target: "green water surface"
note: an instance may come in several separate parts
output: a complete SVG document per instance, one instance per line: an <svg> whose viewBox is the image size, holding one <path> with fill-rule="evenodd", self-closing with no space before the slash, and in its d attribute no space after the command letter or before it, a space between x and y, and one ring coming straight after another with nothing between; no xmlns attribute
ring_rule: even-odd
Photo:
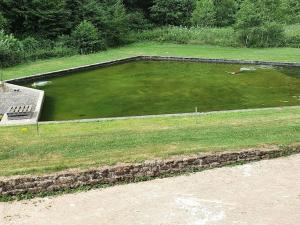
<svg viewBox="0 0 300 225"><path fill-rule="evenodd" d="M38 88L45 91L46 95L41 120L45 121L127 116L194 112L197 106L199 112L267 107L300 105L300 68L281 68L254 66L256 70L243 72L237 75L231 75L230 72L235 72L244 67L254 67L248 65L207 63L152 61L139 61L74 74L51 79L52 83L47 86Z"/></svg>

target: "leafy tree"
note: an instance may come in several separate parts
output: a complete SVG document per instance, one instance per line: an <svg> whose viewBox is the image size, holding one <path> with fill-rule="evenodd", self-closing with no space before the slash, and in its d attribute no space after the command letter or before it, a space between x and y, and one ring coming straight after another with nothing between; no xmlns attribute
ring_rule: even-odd
<svg viewBox="0 0 300 225"><path fill-rule="evenodd" d="M300 23L300 1L298 0L282 0L281 9L281 16L282 22L285 22L291 24Z"/></svg>
<svg viewBox="0 0 300 225"><path fill-rule="evenodd" d="M127 9L128 9L133 12L141 10L147 19L149 19L150 9L153 5L153 0L124 0L123 2Z"/></svg>
<svg viewBox="0 0 300 225"><path fill-rule="evenodd" d="M234 24L238 5L237 4L235 0L214 0L215 12L215 16L216 26L222 27L224 26L228 26Z"/></svg>
<svg viewBox="0 0 300 225"><path fill-rule="evenodd" d="M128 15L128 26L129 30L136 31L140 31L151 28L151 25L150 21L146 19L142 11L137 10L137 11L130 12Z"/></svg>
<svg viewBox="0 0 300 225"><path fill-rule="evenodd" d="M121 44L128 31L128 17L125 8L123 4L120 0L109 0L101 2L97 0L88 0L82 7L83 17L84 19L92 22L97 28L99 30L109 46L113 46Z"/></svg>
<svg viewBox="0 0 300 225"><path fill-rule="evenodd" d="M8 22L6 18L5 18L1 12L0 13L0 30L6 30L8 26Z"/></svg>
<svg viewBox="0 0 300 225"><path fill-rule="evenodd" d="M195 0L154 0L154 4L150 9L150 16L153 22L160 25L189 25L191 16L195 8L196 2Z"/></svg>
<svg viewBox="0 0 300 225"><path fill-rule="evenodd" d="M24 35L36 35L48 38L53 38L60 34L65 32L68 26L68 19L70 12L66 8L66 4L65 0L30 0L26 1L20 0L0 0L0 6L3 10L4 16L9 20L10 24L11 32L21 36Z"/></svg>
<svg viewBox="0 0 300 225"><path fill-rule="evenodd" d="M75 48L77 48L81 54L85 54L94 52L104 48L103 42L101 40L98 35L98 31L92 23L88 21L85 20L79 24L75 29L72 34L72 37Z"/></svg>
<svg viewBox="0 0 300 225"><path fill-rule="evenodd" d="M197 1L196 7L192 15L192 23L195 25L203 26L204 27L210 27L215 26L216 22L216 13L214 4L213 0L201 0Z"/></svg>
<svg viewBox="0 0 300 225"><path fill-rule="evenodd" d="M195 25L204 26L216 26L220 27L232 25L235 21L236 14L238 6L238 4L233 0L198 0L197 3L195 11L193 12L192 21Z"/></svg>
<svg viewBox="0 0 300 225"><path fill-rule="evenodd" d="M242 44L247 47L271 47L278 46L282 45L284 37L284 31L282 26L276 22L278 18L277 8L279 3L278 0L245 0L242 4L240 10L237 15L237 21L235 27L239 39Z"/></svg>

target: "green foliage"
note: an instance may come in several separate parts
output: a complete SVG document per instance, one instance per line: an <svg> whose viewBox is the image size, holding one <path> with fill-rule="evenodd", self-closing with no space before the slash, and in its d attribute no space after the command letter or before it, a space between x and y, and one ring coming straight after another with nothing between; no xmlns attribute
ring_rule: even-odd
<svg viewBox="0 0 300 225"><path fill-rule="evenodd" d="M154 5L150 8L151 13L150 15L153 22L160 25L181 25L185 26L190 24L190 20L192 13L195 8L195 0L154 0Z"/></svg>
<svg viewBox="0 0 300 225"><path fill-rule="evenodd" d="M128 14L128 24L129 30L134 31L140 31L148 29L152 27L152 26L149 20L145 18L144 13L143 15L142 11L133 11Z"/></svg>
<svg viewBox="0 0 300 225"><path fill-rule="evenodd" d="M89 0L87 4L84 4L82 9L83 13L83 18L93 23L98 30L102 35L106 42L109 46L114 46L119 45L123 43L123 39L126 35L128 31L128 19L125 8L123 4L120 0L116 0L106 1L100 2L96 0Z"/></svg>
<svg viewBox="0 0 300 225"><path fill-rule="evenodd" d="M232 25L235 21L235 15L237 11L237 5L235 0L214 0L215 11L216 19L215 17L216 22L216 26L220 26L219 27Z"/></svg>
<svg viewBox="0 0 300 225"><path fill-rule="evenodd" d="M245 0L242 4L237 16L237 22L235 26L240 43L247 47L269 47L282 46L284 42L284 31L283 26L277 23L279 18L276 12L280 3L280 0L262 0L258 1L252 0Z"/></svg>
<svg viewBox="0 0 300 225"><path fill-rule="evenodd" d="M31 54L38 50L41 47L39 41L38 42L35 38L31 37L29 37L25 38L22 42L24 51Z"/></svg>
<svg viewBox="0 0 300 225"><path fill-rule="evenodd" d="M281 21L286 23L291 24L300 23L300 1L298 0L282 0L281 9Z"/></svg>
<svg viewBox="0 0 300 225"><path fill-rule="evenodd" d="M237 46L237 42L235 36L233 28L213 28L193 27L189 28L183 27L179 27L170 26L166 27L163 27L132 34L134 35L134 40L139 41L148 41L169 42L183 44L191 43L196 44L205 44L225 46Z"/></svg>
<svg viewBox="0 0 300 225"><path fill-rule="evenodd" d="M284 31L281 25L279 25L273 22L274 23L266 23L258 27L254 27L245 29L239 29L237 32L238 38L243 45L247 47L274 47L283 46L284 44Z"/></svg>
<svg viewBox="0 0 300 225"><path fill-rule="evenodd" d="M201 26L216 26L220 27L232 25L235 21L235 16L238 6L235 0L198 0L197 3L195 11L193 12L192 21L194 25Z"/></svg>
<svg viewBox="0 0 300 225"><path fill-rule="evenodd" d="M3 9L4 15L9 19L11 26L11 32L20 35L36 35L47 38L53 38L62 33L66 32L68 25L68 18L70 14L70 11L66 10L66 4L65 0L31 0L25 3L23 0L8 0L4 1L0 1L0 5Z"/></svg>
<svg viewBox="0 0 300 225"><path fill-rule="evenodd" d="M1 12L0 10L0 30L6 30L8 26L8 22L6 18L5 18Z"/></svg>
<svg viewBox="0 0 300 225"><path fill-rule="evenodd" d="M193 13L192 16L192 23L195 25L205 27L210 27L215 26L216 22L216 13L213 0L199 0L198 2L197 0L196 8Z"/></svg>
<svg viewBox="0 0 300 225"><path fill-rule="evenodd" d="M92 53L104 48L104 44L100 37L99 39L98 31L92 23L88 21L85 20L79 24L75 29L71 36L74 44L74 47L78 49L78 51L82 54Z"/></svg>
<svg viewBox="0 0 300 225"><path fill-rule="evenodd" d="M22 60L22 56L23 50L21 42L18 40L12 35L8 35L3 32L5 31L0 31L0 65L1 67L5 67L9 66L14 65L21 62Z"/></svg>

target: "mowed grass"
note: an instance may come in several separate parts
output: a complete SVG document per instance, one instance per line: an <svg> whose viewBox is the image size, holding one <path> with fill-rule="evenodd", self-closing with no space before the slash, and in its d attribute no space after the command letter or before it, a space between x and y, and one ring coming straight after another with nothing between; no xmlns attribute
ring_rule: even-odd
<svg viewBox="0 0 300 225"><path fill-rule="evenodd" d="M164 43L142 42L143 43L138 43L94 54L86 55L78 55L70 57L50 59L48 60L37 61L8 68L3 71L4 77L5 80L41 73L49 72L64 69L96 63L133 56L144 55L178 56L191 57L216 58L252 60L277 61L288 62L300 62L300 50L295 48L279 48L257 49L238 48L228 47L222 47L206 45L192 45Z"/></svg>
<svg viewBox="0 0 300 225"><path fill-rule="evenodd" d="M59 171L70 168L87 168L96 166L113 165L120 163L131 163L160 158L168 158L173 156L197 154L204 152L230 151L237 149L273 145L286 145L300 142L300 107L290 107L278 109L270 109L246 112L222 112L214 114L191 116L119 120L84 123L40 124L38 136L36 126L0 127L0 176L5 176L19 174L41 174L49 172Z"/></svg>

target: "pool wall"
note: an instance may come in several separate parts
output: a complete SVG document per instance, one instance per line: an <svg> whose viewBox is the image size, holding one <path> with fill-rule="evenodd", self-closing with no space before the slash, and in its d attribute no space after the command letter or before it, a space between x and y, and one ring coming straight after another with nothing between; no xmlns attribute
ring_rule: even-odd
<svg viewBox="0 0 300 225"><path fill-rule="evenodd" d="M214 63L237 64L261 65L275 66L288 67L300 67L300 63L290 62L280 62L258 61L237 60L219 59L208 59L202 58L180 57L175 57L153 56L137 56L131 57L110 61L93 64L61 70L46 73L23 77L15 79L7 80L6 82L14 84L21 84L38 81L46 79L68 75L72 73L81 72L95 69L102 68L114 65L122 64L135 61L173 61L196 62Z"/></svg>

